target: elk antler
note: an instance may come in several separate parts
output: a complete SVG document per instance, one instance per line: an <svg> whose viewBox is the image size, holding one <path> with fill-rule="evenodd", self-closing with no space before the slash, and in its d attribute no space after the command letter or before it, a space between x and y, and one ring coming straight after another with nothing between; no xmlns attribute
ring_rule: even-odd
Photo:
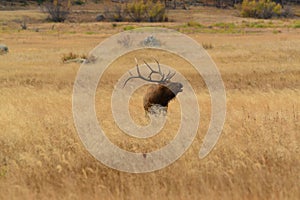
<svg viewBox="0 0 300 200"><path fill-rule="evenodd" d="M123 86L124 88L125 86L129 80L136 78L139 78L146 81L151 82L159 83L163 84L169 81L176 73L176 72L173 73L169 70L168 74L166 76L161 70L161 68L159 62L155 59L154 59L156 62L158 66L158 70L154 70L145 60L144 62L148 68L149 68L151 72L150 73L147 77L145 77L141 75L137 60L136 58L135 58L137 73L139 75L134 76L130 71L128 72L131 76L125 82ZM160 80L153 80L152 78L152 74L158 74L162 77L161 78Z"/></svg>

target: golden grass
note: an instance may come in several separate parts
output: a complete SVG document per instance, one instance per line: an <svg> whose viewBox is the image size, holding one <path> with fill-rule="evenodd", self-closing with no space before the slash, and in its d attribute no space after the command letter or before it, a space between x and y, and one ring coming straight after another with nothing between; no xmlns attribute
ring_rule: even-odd
<svg viewBox="0 0 300 200"><path fill-rule="evenodd" d="M300 130L299 110L300 82L300 38L296 29L276 35L271 32L247 35L201 34L190 34L198 42L212 44L214 48L208 50L221 72L227 92L227 118L222 135L214 150L203 160L198 159L198 152L209 123L210 111L210 98L204 83L198 75L180 59L169 58L156 52L150 52L185 75L195 88L201 111L201 123L196 139L186 153L177 161L168 167L156 172L144 174L130 174L117 171L104 166L92 157L83 146L77 135L72 117L72 87L79 65L74 63L70 64L62 64L61 55L71 52L78 54L86 54L109 34L98 33L98 27L110 27L105 33L117 31L108 24L86 25L73 35L61 30L66 30L74 24L59 24L54 31L48 29L53 24L37 24L45 30L37 33L29 31L1 34L0 41L8 45L10 53L0 56L0 125L1 129L0 140L0 199L170 199L300 199L300 160L299 156ZM96 99L96 107L99 121L109 133L109 138L123 148L134 151L148 151L165 145L174 135L168 133L177 128L169 124L177 121L178 109L176 100L170 106L170 111L176 118L169 117L169 122L163 132L148 141L133 140L120 132L112 132L117 129L110 119L111 114L103 114L110 110L110 99L109 95L114 83L122 73L120 63L124 64L124 71L133 63L132 54L115 62L106 73L105 87L98 88ZM131 105L131 112L136 121L143 122L140 91L131 100L132 104L141 105L136 111ZM87 26L96 33L92 35L85 34ZM100 96L100 92L105 92L106 97Z"/></svg>
<svg viewBox="0 0 300 200"><path fill-rule="evenodd" d="M27 19L29 18L33 20L42 20L46 18L46 14L41 12L41 11L37 9L38 10L25 10L7 11L0 11L0 22L10 21L14 21L19 20L24 18Z"/></svg>

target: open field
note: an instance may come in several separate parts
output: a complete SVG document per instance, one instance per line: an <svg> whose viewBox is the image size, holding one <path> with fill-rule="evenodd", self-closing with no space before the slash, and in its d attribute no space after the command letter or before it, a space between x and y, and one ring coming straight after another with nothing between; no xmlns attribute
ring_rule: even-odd
<svg viewBox="0 0 300 200"><path fill-rule="evenodd" d="M26 11L0 11L0 42L8 45L10 52L0 57L0 199L166 199L300 199L300 111L300 30L296 26L300 20L257 20L243 19L230 15L226 19L217 13L212 17L207 17L202 21L192 17L190 25L186 21L166 23L163 25L184 32L201 44L209 45L208 52L220 70L226 88L227 100L227 113L225 125L220 139L213 151L203 160L198 159L198 153L209 124L210 112L210 98L204 83L188 63L178 58L155 51L142 51L127 55L114 62L101 80L102 87L98 88L96 98L97 117L108 133L111 141L125 149L137 152L147 152L166 145L174 136L180 114L177 100L171 103L166 127L156 136L147 140L134 139L124 135L113 122L110 110L110 95L114 84L122 74L134 64L134 56L141 58L156 57L163 63L172 66L186 77L195 89L201 111L201 123L195 140L186 153L176 162L160 171L143 174L132 174L120 172L106 167L92 157L83 146L75 130L72 113L72 87L80 65L75 63L63 64L61 58L66 53L86 54L106 38L129 27L162 25L142 23L120 23L115 26L110 23L75 23L55 24L38 21L45 17L38 12ZM141 96L143 91L139 90L131 99L130 110L136 122L144 123L144 115ZM28 30L19 30L19 24L15 21L17 12L21 16L28 16L35 20L28 24ZM263 24L257 27L244 24ZM206 25L200 28L197 23Z"/></svg>

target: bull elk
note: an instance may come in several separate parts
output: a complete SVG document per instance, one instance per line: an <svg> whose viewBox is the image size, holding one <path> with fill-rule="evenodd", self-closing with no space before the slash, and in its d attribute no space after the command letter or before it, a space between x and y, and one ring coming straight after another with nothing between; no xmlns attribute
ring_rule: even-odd
<svg viewBox="0 0 300 200"><path fill-rule="evenodd" d="M136 67L137 75L133 75L133 74L129 72L130 76L124 83L123 88L129 80L137 78L151 83L155 83L157 84L153 84L147 88L146 93L144 96L143 100L143 104L145 112L151 114L156 111L152 109L152 108L157 106L162 107L167 111L168 105L169 102L176 97L176 95L180 92L182 92L183 85L181 83L177 82L172 82L171 79L175 76L176 72L173 72L169 71L168 74L163 73L160 66L159 62L155 59L156 64L157 62L158 70L154 70L148 63L144 61L145 65L147 66L150 71L150 74L146 77L141 74L138 64L137 60L135 59L136 63ZM153 74L157 74L161 77L157 80L153 80L152 77Z"/></svg>

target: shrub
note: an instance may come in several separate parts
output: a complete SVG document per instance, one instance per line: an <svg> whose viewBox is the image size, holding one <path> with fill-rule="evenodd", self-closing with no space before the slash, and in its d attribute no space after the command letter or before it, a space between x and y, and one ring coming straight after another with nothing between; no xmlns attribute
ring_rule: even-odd
<svg viewBox="0 0 300 200"><path fill-rule="evenodd" d="M158 22L167 21L167 17L165 13L166 13L166 9L164 5L162 3L158 2L154 3L150 2L147 5L147 14L150 22Z"/></svg>
<svg viewBox="0 0 300 200"><path fill-rule="evenodd" d="M67 63L69 60L69 62L71 61L76 62L76 60L88 59L87 58L87 56L83 54L84 55L80 55L70 52L67 54L63 54L62 58L62 62L65 63Z"/></svg>
<svg viewBox="0 0 300 200"><path fill-rule="evenodd" d="M42 5L40 4L44 3L45 0L37 0L38 5Z"/></svg>
<svg viewBox="0 0 300 200"><path fill-rule="evenodd" d="M280 16L282 11L282 9L281 5L271 1L272 0L261 0L257 1L253 0L252 1L246 0L244 0L241 7L241 16L244 17L250 17L257 18L268 19L274 16Z"/></svg>
<svg viewBox="0 0 300 200"><path fill-rule="evenodd" d="M145 22L157 22L168 21L168 19L166 15L166 9L164 5L158 1L147 0L143 1L144 0L140 0L131 3L125 4L127 5L121 4L116 5L113 7L106 7L104 13L104 17L109 20L119 22L124 21Z"/></svg>
<svg viewBox="0 0 300 200"><path fill-rule="evenodd" d="M74 0L73 3L75 5L81 5L85 4L85 1L81 0Z"/></svg>
<svg viewBox="0 0 300 200"><path fill-rule="evenodd" d="M159 1L155 2L154 2L150 0L146 1L140 0L132 3L127 4L126 8L128 8L126 10L131 19L136 22L146 21L151 22L156 22L167 21L166 10L165 6L161 3Z"/></svg>
<svg viewBox="0 0 300 200"><path fill-rule="evenodd" d="M202 43L202 47L207 50L208 49L213 49L213 45L210 43Z"/></svg>
<svg viewBox="0 0 300 200"><path fill-rule="evenodd" d="M27 30L27 24L25 18L20 24L21 29L23 30Z"/></svg>
<svg viewBox="0 0 300 200"><path fill-rule="evenodd" d="M138 22L145 21L146 17L146 3L141 0L139 1L138 1L131 3L127 5L127 10L128 14L132 19L133 21Z"/></svg>
<svg viewBox="0 0 300 200"><path fill-rule="evenodd" d="M281 16L286 18L290 18L294 17L294 13L291 7L289 6L284 6L283 10L282 8Z"/></svg>
<svg viewBox="0 0 300 200"><path fill-rule="evenodd" d="M107 7L105 7L104 15L105 19L109 19L107 20L118 22L125 21L125 20L127 13L125 7L122 5L116 5L111 8Z"/></svg>
<svg viewBox="0 0 300 200"><path fill-rule="evenodd" d="M7 46L3 44L0 44L0 55L7 53L9 52L7 51L9 51Z"/></svg>
<svg viewBox="0 0 300 200"><path fill-rule="evenodd" d="M161 46L161 41L154 36L152 35L151 35L147 37L142 41L139 43L143 46L149 46L147 47L151 46L153 47L156 46Z"/></svg>
<svg viewBox="0 0 300 200"><path fill-rule="evenodd" d="M57 22L64 22L69 14L70 12L70 7L69 3L70 1L67 2L67 4L61 0L55 0L57 1L53 1L53 3L46 3L44 6L44 12L48 13L49 15L48 17L50 21Z"/></svg>

